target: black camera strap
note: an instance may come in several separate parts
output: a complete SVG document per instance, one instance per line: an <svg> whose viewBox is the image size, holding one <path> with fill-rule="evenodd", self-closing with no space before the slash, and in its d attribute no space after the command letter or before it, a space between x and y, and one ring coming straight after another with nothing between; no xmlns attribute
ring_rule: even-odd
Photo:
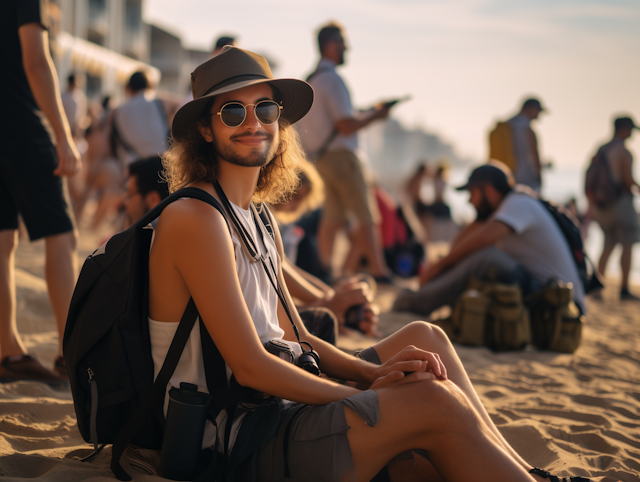
<svg viewBox="0 0 640 482"><path fill-rule="evenodd" d="M270 271L266 264L264 255L260 253L258 246L253 240L250 234L242 224L238 218L236 213L218 181L214 180L213 185L221 199L224 207L241 238L244 245L253 261L256 262L260 261L271 283L274 288L292 326L299 345L305 354L304 344L311 345L306 342L301 342L298 330L292 318L291 313L282 288L279 284L276 270L273 264L271 257L267 252L267 257L272 271ZM255 206L252 201L250 207L257 230L260 235L263 246L267 249L265 244L263 230L257 219Z"/></svg>

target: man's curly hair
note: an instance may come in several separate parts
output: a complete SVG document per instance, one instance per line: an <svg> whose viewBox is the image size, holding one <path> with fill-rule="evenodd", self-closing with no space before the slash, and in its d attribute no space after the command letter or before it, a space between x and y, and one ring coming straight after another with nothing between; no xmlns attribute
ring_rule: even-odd
<svg viewBox="0 0 640 482"><path fill-rule="evenodd" d="M192 124L185 135L178 138L171 138L168 149L164 154L162 159L164 170L164 175L169 185L169 189L171 193L191 183L201 181L212 182L216 179L217 163L212 146L202 137L197 125L207 125L210 115L206 114L197 122ZM259 176L256 190L253 197L254 202L278 203L287 201L299 184L299 161L305 157L297 133L286 119L279 118L279 144L275 155L271 161L262 168ZM205 112L210 112L208 107Z"/></svg>

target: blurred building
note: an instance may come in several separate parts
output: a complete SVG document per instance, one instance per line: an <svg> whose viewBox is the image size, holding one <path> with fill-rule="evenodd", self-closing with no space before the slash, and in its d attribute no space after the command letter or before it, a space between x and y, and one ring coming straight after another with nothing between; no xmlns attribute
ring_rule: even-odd
<svg viewBox="0 0 640 482"><path fill-rule="evenodd" d="M150 64L161 71L162 79L158 88L163 91L182 96L191 92L190 75L196 67L211 57L212 52L183 48L180 37L156 25L150 25Z"/></svg>
<svg viewBox="0 0 640 482"><path fill-rule="evenodd" d="M446 159L448 164L454 167L468 164L470 161L459 157L452 146L437 135L421 129L408 129L396 120L390 118L384 122L377 122L372 124L360 133L361 146L366 155L379 182L389 189L394 190L412 173L419 161L423 162L427 159L433 161Z"/></svg>
<svg viewBox="0 0 640 482"><path fill-rule="evenodd" d="M145 70L154 84L160 82L160 72L149 65L150 55L151 33L150 26L142 21L143 0L51 0L53 12L57 11L58 16L56 28L52 29L52 48L62 85L70 71L79 71L87 73L87 96L92 97L105 94L111 95L121 93L122 87L130 75L137 70Z"/></svg>

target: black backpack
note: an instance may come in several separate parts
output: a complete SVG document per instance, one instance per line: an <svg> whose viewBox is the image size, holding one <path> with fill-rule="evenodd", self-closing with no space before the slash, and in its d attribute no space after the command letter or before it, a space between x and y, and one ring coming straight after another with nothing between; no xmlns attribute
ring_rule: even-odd
<svg viewBox="0 0 640 482"><path fill-rule="evenodd" d="M584 290L585 294L603 287L597 271L585 251L583 242L579 227L580 223L565 207L550 201L539 199L545 208L551 215L557 224L566 240L579 274Z"/></svg>
<svg viewBox="0 0 640 482"><path fill-rule="evenodd" d="M107 444L113 444L111 468L118 480L132 480L119 463L120 457L130 442L144 448L157 450L161 448L164 424L163 405L167 384L176 367L198 315L193 298L188 304L162 367L155 382L148 323L148 292L149 252L153 231L149 225L171 202L184 197L195 198L213 206L227 218L224 210L218 201L206 192L196 188L185 188L168 197L127 230L114 236L86 259L73 294L63 341L63 347L79 430L84 440L94 444L94 453L85 459L93 457ZM273 436L279 422L277 401L271 400L245 416L233 451L222 467L214 458L205 475L210 481L222 476L224 470L237 468L249 455ZM207 387L212 397L212 422L220 410L227 409L231 421L235 405L240 401L256 402L255 392L236 383L228 385L224 361L200 320Z"/></svg>
<svg viewBox="0 0 640 482"><path fill-rule="evenodd" d="M600 148L592 159L585 176L585 193L590 202L600 208L605 208L615 203L623 192L620 185L614 181L606 155L606 145Z"/></svg>

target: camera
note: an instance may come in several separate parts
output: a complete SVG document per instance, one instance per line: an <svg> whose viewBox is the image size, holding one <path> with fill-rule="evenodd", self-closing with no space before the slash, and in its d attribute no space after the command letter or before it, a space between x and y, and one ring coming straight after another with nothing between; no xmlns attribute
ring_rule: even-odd
<svg viewBox="0 0 640 482"><path fill-rule="evenodd" d="M319 366L319 355L308 342L301 342L300 344L303 349L303 352L298 358L296 365L308 372L317 376L320 376L321 372ZM305 351L302 345L306 345L309 347L309 351Z"/></svg>
<svg viewBox="0 0 640 482"><path fill-rule="evenodd" d="M310 343L306 342L300 342L302 352L297 361L289 344L282 340L273 339L264 344L266 350L270 353L290 363L293 363L304 370L319 377L321 373L319 366L319 356ZM304 345L308 346L309 350L305 350Z"/></svg>

